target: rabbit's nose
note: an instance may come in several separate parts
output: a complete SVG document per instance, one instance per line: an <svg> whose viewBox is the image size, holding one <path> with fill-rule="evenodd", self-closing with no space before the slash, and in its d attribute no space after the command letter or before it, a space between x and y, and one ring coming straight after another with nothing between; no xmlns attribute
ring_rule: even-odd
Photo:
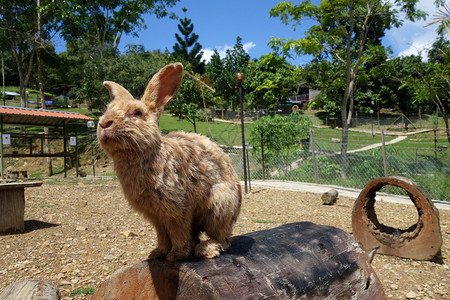
<svg viewBox="0 0 450 300"><path fill-rule="evenodd" d="M99 123L100 127L104 129L107 128L109 128L113 123L113 122L111 119L110 121Z"/></svg>

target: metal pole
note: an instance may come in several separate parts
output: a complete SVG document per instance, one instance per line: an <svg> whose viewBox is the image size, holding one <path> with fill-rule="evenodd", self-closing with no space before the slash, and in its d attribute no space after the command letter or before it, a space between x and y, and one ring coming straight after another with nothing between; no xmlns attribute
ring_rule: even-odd
<svg viewBox="0 0 450 300"><path fill-rule="evenodd" d="M92 132L90 132L91 149L91 153L92 165L93 175L95 178L95 160L93 148L93 145Z"/></svg>
<svg viewBox="0 0 450 300"><path fill-rule="evenodd" d="M244 119L243 110L242 91L242 84L240 83L238 83L239 90L240 104L241 127L242 139L243 159L244 178L245 188L245 193L248 193L247 184L246 156L245 142L245 138Z"/></svg>
<svg viewBox="0 0 450 300"><path fill-rule="evenodd" d="M373 114L371 114L371 127L372 137L374 137L373 124Z"/></svg>

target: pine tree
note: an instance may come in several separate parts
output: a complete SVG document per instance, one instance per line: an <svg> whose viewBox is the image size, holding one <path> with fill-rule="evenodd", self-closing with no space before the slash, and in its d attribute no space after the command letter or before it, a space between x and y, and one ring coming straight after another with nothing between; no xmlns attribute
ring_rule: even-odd
<svg viewBox="0 0 450 300"><path fill-rule="evenodd" d="M197 42L199 36L193 32L194 26L191 22L191 20L185 17L182 19L180 19L180 24L178 24L178 28L182 36L176 33L175 34L177 41L173 47L174 55L190 63L196 73L203 74L205 69L205 63L201 60L203 53L202 51L201 53L202 45ZM186 13L187 9L183 7L182 11Z"/></svg>

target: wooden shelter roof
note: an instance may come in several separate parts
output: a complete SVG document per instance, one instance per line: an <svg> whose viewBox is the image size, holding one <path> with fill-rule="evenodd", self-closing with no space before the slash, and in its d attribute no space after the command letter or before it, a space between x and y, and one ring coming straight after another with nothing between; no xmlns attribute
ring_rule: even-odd
<svg viewBox="0 0 450 300"><path fill-rule="evenodd" d="M0 115L3 124L25 125L36 126L43 126L54 127L60 126L72 120L79 120L84 121L95 120L92 118L79 113L62 111L58 111L38 109L4 106L0 106Z"/></svg>

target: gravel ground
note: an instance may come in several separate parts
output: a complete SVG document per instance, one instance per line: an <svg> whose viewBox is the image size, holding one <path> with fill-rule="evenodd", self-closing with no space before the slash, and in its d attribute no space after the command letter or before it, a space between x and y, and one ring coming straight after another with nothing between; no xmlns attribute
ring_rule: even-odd
<svg viewBox="0 0 450 300"><path fill-rule="evenodd" d="M6 286L21 279L34 278L45 280L57 285L64 299L89 299L89 295L82 294L71 296L71 292L88 287L97 288L101 282L116 270L143 260L156 245L155 231L143 218L132 210L124 199L118 181L70 181L47 182L41 187L26 188L26 202L25 215L26 233L0 236L0 295ZM240 216L234 230L235 235L266 229L292 222L305 221L334 226L351 234L351 213L354 199L341 197L335 206L322 206L319 194L257 188L245 196ZM376 255L373 266L381 281L389 298L396 299L450 299L450 242L450 210L441 210L440 215L441 229L444 242L441 254L432 261L417 261L381 255ZM387 225L405 229L417 221L417 213L414 206L376 201L376 212L379 219Z"/></svg>

